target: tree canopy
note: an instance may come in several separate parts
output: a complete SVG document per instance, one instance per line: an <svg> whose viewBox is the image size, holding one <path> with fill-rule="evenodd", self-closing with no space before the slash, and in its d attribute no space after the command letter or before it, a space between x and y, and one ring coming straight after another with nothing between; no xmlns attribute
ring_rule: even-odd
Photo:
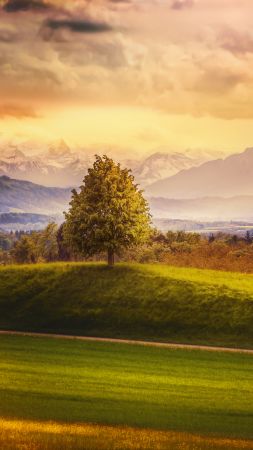
<svg viewBox="0 0 253 450"><path fill-rule="evenodd" d="M129 247L146 241L150 233L150 216L148 203L144 198L142 192L134 182L134 178L130 170L121 168L120 164L116 164L112 159L106 156L96 156L93 167L89 169L79 193L75 190L72 191L72 199L70 203L70 210L65 214L66 220L64 231L66 239L76 251L86 256L91 256L100 252L107 252L108 258L108 264L112 266L114 263L114 254L120 252L120 249Z"/></svg>

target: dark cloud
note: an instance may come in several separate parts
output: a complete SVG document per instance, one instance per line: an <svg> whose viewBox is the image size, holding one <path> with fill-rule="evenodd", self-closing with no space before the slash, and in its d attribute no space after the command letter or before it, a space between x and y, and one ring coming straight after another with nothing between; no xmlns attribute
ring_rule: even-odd
<svg viewBox="0 0 253 450"><path fill-rule="evenodd" d="M172 9L176 10L180 10L194 6L195 1L193 0L174 0L171 6Z"/></svg>
<svg viewBox="0 0 253 450"><path fill-rule="evenodd" d="M19 119L26 118L36 118L38 117L35 111L29 106L23 106L12 104L0 104L0 118L10 117L21 118Z"/></svg>
<svg viewBox="0 0 253 450"><path fill-rule="evenodd" d="M65 29L75 33L87 33L87 34L107 32L112 31L112 27L106 23L100 22L96 22L88 20L63 19L48 19L45 23L46 28L50 29L54 31Z"/></svg>
<svg viewBox="0 0 253 450"><path fill-rule="evenodd" d="M8 13L12 13L32 10L33 11L42 11L50 9L50 5L44 1L42 0L9 0L3 5L3 10L7 12Z"/></svg>

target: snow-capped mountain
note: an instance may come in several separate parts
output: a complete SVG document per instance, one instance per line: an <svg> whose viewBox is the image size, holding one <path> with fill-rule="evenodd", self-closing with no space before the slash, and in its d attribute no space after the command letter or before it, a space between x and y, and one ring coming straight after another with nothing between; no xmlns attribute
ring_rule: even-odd
<svg viewBox="0 0 253 450"><path fill-rule="evenodd" d="M67 167L71 167L77 171L79 170L83 170L84 166L86 166L91 163L94 158L90 153L83 152L79 151L72 151L68 145L67 145L63 139L55 143L49 144L48 148L46 152L40 154L39 159L48 165L56 168L65 170Z"/></svg>
<svg viewBox="0 0 253 450"><path fill-rule="evenodd" d="M174 153L170 154L161 152L156 152L137 165L133 170L135 177L140 184L144 187L154 182L174 175L180 171L180 170L187 169L199 164L199 161L189 157L181 153Z"/></svg>
<svg viewBox="0 0 253 450"><path fill-rule="evenodd" d="M42 159L47 162L47 164L55 166L55 167L64 168L73 162L73 159L77 158L76 155L73 155L70 149L66 143L64 142L66 141L61 140L61 141L49 145L47 152L45 154L41 155L41 159Z"/></svg>
<svg viewBox="0 0 253 450"><path fill-rule="evenodd" d="M64 141L60 141L49 146L46 151L35 156L21 151L15 145L9 145L8 147L0 148L0 175L4 175L21 180L26 180L42 184L46 186L55 186L62 187L78 185L82 180L91 161L91 157L84 154L81 159L79 154L71 150Z"/></svg>
<svg viewBox="0 0 253 450"><path fill-rule="evenodd" d="M42 145L41 152L38 149L38 144L29 142L18 144L0 144L0 175L5 175L17 179L26 180L48 186L56 186L60 187L79 186L87 172L88 167L92 165L95 153L106 154L121 162L123 166L131 168L135 177L137 182L143 187L176 174L180 171L197 166L206 161L212 159L212 154L205 151L199 151L171 152L165 148L160 149L146 158L141 160L129 159L129 153L127 150L107 149L95 150L81 148L73 150L62 140L46 145ZM36 156L32 153L33 144L36 149Z"/></svg>
<svg viewBox="0 0 253 450"><path fill-rule="evenodd" d="M40 160L36 158L32 158L28 157L14 145L11 145L6 148L0 148L0 175L8 175L12 177L17 177L25 180L28 173L32 177L36 177L42 172L44 168L44 164L41 164Z"/></svg>
<svg viewBox="0 0 253 450"><path fill-rule="evenodd" d="M1 155L1 161L7 164L18 164L23 162L24 160L25 162L25 156L19 149L14 146L2 150Z"/></svg>

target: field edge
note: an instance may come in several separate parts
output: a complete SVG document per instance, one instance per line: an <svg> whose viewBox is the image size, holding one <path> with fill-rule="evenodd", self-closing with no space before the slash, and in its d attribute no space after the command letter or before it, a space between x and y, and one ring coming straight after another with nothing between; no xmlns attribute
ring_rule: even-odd
<svg viewBox="0 0 253 450"><path fill-rule="evenodd" d="M52 449L56 449L55 445L62 445L64 448L64 439L72 445L76 445L76 450L87 447L79 447L79 445L89 445L90 450L98 448L103 450L108 449L126 450L135 448L141 450L147 450L155 445L159 445L159 450L168 450L168 448L189 450L194 449L198 450L213 449L221 450L230 449L253 449L253 440L225 438L221 438L214 436L174 431L161 431L148 428L137 428L126 426L109 425L86 423L80 423L70 424L62 422L48 421L36 421L4 418L0 417L0 444L4 444L6 450L10 448L16 449L21 447L8 447L8 445L17 445L22 442L23 448L30 448L23 445L31 443L33 449L43 449L48 450L52 444ZM173 445L173 447L168 447L168 445ZM118 447L114 446L115 442Z"/></svg>

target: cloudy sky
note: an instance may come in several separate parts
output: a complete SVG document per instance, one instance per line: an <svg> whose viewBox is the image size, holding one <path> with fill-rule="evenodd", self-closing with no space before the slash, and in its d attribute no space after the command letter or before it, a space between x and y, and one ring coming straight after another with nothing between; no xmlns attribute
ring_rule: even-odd
<svg viewBox="0 0 253 450"><path fill-rule="evenodd" d="M174 150L192 147L237 151L253 144L253 63L252 0L43 0L0 0L0 136L21 139L49 140L63 138L71 144L85 145L108 145L135 149L142 153L163 145Z"/></svg>

